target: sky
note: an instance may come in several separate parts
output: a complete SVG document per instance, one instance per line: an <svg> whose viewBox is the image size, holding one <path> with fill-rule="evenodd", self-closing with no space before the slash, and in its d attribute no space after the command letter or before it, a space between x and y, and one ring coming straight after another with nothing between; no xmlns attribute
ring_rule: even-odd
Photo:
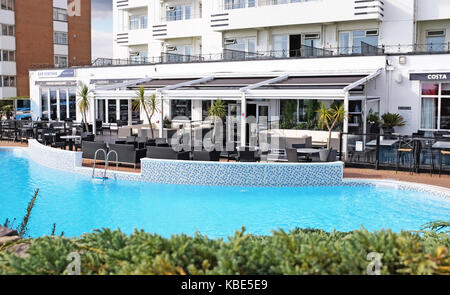
<svg viewBox="0 0 450 295"><path fill-rule="evenodd" d="M101 57L112 58L113 52L112 46L113 42L113 36L112 7L112 0L92 0L92 58L95 59Z"/></svg>

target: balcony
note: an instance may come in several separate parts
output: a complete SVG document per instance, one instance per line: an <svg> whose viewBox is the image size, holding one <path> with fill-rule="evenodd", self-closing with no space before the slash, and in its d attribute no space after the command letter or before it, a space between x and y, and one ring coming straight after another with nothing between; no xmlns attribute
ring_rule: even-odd
<svg viewBox="0 0 450 295"><path fill-rule="evenodd" d="M201 36L201 33L204 29L202 21L201 15L190 15L189 18L184 18L186 17L179 18L171 16L166 16L161 19L161 23L153 25L152 29L153 37L159 40L181 38L189 38L195 36ZM197 32L197 34L194 33Z"/></svg>
<svg viewBox="0 0 450 295"><path fill-rule="evenodd" d="M310 1L288 0L252 0L230 1L224 0L221 4L218 10L211 14L211 20L210 27L217 31L279 26L320 23L362 20L374 20L381 21L383 18L383 9L384 5L383 1L374 0L361 2L352 0L314 0Z"/></svg>

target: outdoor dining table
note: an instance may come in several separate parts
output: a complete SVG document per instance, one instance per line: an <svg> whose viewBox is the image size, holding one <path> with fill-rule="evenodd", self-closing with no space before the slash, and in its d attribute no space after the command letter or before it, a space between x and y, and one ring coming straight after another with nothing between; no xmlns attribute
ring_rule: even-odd
<svg viewBox="0 0 450 295"><path fill-rule="evenodd" d="M398 140L396 139L383 139L382 141L381 139L379 145L382 146L392 146L398 142ZM376 146L377 144L377 140L373 140L366 143L367 146Z"/></svg>
<svg viewBox="0 0 450 295"><path fill-rule="evenodd" d="M67 136L62 136L59 138L67 140L69 143L69 148L72 152L75 144L75 140L80 139L81 139L81 136L75 135L71 135Z"/></svg>
<svg viewBox="0 0 450 295"><path fill-rule="evenodd" d="M437 142L433 144L432 148L435 149L449 149L450 151L450 141L437 141Z"/></svg>
<svg viewBox="0 0 450 295"><path fill-rule="evenodd" d="M308 162L310 161L310 157L311 155L319 153L320 149L308 148L299 148L301 149L297 149L297 153L306 156L306 161Z"/></svg>

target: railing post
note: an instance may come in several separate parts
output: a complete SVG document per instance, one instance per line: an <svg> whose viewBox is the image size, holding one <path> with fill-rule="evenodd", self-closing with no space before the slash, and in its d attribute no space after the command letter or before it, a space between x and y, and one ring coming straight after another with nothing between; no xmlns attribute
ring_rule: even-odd
<svg viewBox="0 0 450 295"><path fill-rule="evenodd" d="M342 161L342 157L343 145L343 134L344 133L340 132L339 141L340 139L339 148L339 161Z"/></svg>
<svg viewBox="0 0 450 295"><path fill-rule="evenodd" d="M377 135L376 144L376 154L375 169L378 170L379 170L379 156L380 140L380 134Z"/></svg>

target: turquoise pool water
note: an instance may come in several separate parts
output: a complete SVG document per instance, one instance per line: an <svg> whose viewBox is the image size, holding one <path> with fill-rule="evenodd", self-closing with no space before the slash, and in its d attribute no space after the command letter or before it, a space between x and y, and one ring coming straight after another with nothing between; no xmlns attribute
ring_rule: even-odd
<svg viewBox="0 0 450 295"><path fill-rule="evenodd" d="M53 170L41 166L29 160L24 153L16 153L0 151L0 224L6 219L16 218L20 222L25 213L26 207L35 189L40 188L40 194L31 217L29 234L33 237L50 234L54 222L57 226L57 233L64 231L66 236L78 236L102 227L119 228L129 234L136 228L168 237L178 233L192 234L198 231L211 237L227 237L244 225L250 233L261 234L270 234L271 230L281 228L288 230L298 227L345 231L358 229L362 226L372 231L384 228L390 228L396 231L404 230L417 230L426 222L437 220L450 220L450 202L446 200L421 193L391 189L368 187L267 188L207 187L137 183L111 180L104 183L91 181L90 177Z"/></svg>

